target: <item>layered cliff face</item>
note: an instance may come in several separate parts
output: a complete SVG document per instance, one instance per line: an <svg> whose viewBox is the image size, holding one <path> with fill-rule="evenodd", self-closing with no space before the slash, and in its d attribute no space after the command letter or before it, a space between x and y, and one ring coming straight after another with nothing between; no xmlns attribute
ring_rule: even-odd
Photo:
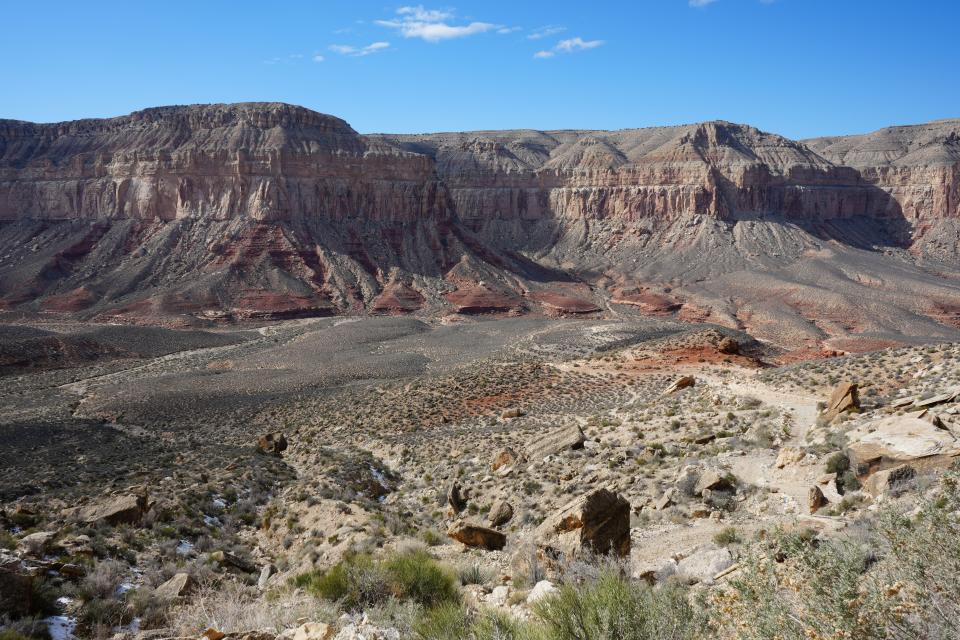
<svg viewBox="0 0 960 640"><path fill-rule="evenodd" d="M942 243L941 235L954 236L960 214L960 119L938 121L920 125L891 127L866 135L818 138L806 141L807 145L833 162L856 168L865 181L888 193L897 210L914 225L914 239L925 249L932 249L931 245ZM956 258L956 243L948 251Z"/></svg>
<svg viewBox="0 0 960 640"><path fill-rule="evenodd" d="M957 244L948 221L958 219L958 121L900 128L865 136L796 142L749 127L722 122L620 131L513 131L410 135L359 135L340 119L281 103L152 108L119 118L48 125L0 120L0 298L8 308L79 313L92 317L141 321L176 318L180 321L368 312L657 313L730 324L788 344L819 342L832 337L917 331L947 334L958 326ZM918 260L937 260L935 278ZM866 318L864 300L880 304Z"/></svg>

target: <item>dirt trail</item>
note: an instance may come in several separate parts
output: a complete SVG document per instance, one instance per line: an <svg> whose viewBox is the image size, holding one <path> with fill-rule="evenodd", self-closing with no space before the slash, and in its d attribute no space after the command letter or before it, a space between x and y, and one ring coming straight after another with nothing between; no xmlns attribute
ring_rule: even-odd
<svg viewBox="0 0 960 640"><path fill-rule="evenodd" d="M673 554L687 552L699 546L710 543L714 535L722 529L733 524L744 537L749 537L760 528L768 529L780 523L805 521L819 529L837 529L843 526L842 518L811 516L806 513L807 491L823 470L819 464L791 465L777 470L775 463L779 449L747 450L744 455L725 457L718 461L729 466L734 475L746 483L770 490L768 512L759 517L746 514L746 518L735 518L735 522L706 519L695 520L686 525L668 525L633 532L634 551L631 558L635 572L641 572L662 563ZM697 384L704 384L726 394L755 398L768 407L790 416L790 437L780 446L801 446L809 428L815 424L818 413L817 404L820 398L777 390L756 379L756 372L749 370L738 371L739 380L731 380L730 376L722 376L711 370L699 369L687 371L697 377Z"/></svg>

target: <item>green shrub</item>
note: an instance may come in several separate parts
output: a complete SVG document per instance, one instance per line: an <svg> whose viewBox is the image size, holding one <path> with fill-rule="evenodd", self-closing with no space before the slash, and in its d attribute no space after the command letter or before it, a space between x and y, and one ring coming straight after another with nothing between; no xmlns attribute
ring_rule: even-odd
<svg viewBox="0 0 960 640"><path fill-rule="evenodd" d="M29 637L24 635L13 629L0 629L0 640L31 640Z"/></svg>
<svg viewBox="0 0 960 640"><path fill-rule="evenodd" d="M425 612L414 626L414 636L419 640L521 640L546 640L543 627L533 623L520 621L507 614L494 611L488 611L471 619L462 607L453 603L446 603Z"/></svg>
<svg viewBox="0 0 960 640"><path fill-rule="evenodd" d="M370 554L351 554L325 572L314 571L299 575L294 580L294 584L323 599L342 603L345 608L355 610L379 604L392 597L402 601L411 601L425 607L431 607L440 603L459 601L459 595L454 574L440 565L427 552L418 550L392 555L381 561L376 561Z"/></svg>
<svg viewBox="0 0 960 640"><path fill-rule="evenodd" d="M459 594L454 576L451 571L443 567L424 551L417 550L389 557L383 564L389 579L393 595L402 600L411 600L428 608L444 602L459 602Z"/></svg>
<svg viewBox="0 0 960 640"><path fill-rule="evenodd" d="M960 516L960 479L954 470L942 478L939 495L923 501L915 515L907 515L890 506L882 511L873 525L853 536L826 539L778 533L769 544L757 546L742 561L743 569L727 588L714 595L711 601L711 623L725 636L749 640L829 638L928 640L960 637Z"/></svg>
<svg viewBox="0 0 960 640"><path fill-rule="evenodd" d="M580 586L564 585L558 593L538 601L532 608L544 624L545 637L554 640L658 640L662 638L677 640L701 637L703 630L701 618L688 600L685 588L675 585L667 585L654 589L643 583L631 583L615 571L605 570L596 580Z"/></svg>
<svg viewBox="0 0 960 640"><path fill-rule="evenodd" d="M489 577L488 573L479 566L475 564L460 568L458 572L458 577L460 584L464 586L474 584L482 585L488 581Z"/></svg>
<svg viewBox="0 0 960 640"><path fill-rule="evenodd" d="M725 546L738 543L742 541L737 531L734 527L725 527L713 537L713 541L718 545Z"/></svg>
<svg viewBox="0 0 960 640"><path fill-rule="evenodd" d="M425 612L414 626L415 637L421 640L460 640L465 637L464 635L469 625L465 610L457 603L446 603Z"/></svg>
<svg viewBox="0 0 960 640"><path fill-rule="evenodd" d="M846 454L842 452L837 452L828 459L826 463L826 471L829 473L835 473L840 476L850 469L850 463Z"/></svg>
<svg viewBox="0 0 960 640"><path fill-rule="evenodd" d="M4 549L11 550L15 549L17 545L17 539L13 535L8 532L4 530L0 530L0 549Z"/></svg>

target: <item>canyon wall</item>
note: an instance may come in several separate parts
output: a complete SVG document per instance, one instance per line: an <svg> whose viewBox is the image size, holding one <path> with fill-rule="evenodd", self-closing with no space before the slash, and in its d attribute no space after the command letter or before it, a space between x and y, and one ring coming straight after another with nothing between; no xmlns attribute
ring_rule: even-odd
<svg viewBox="0 0 960 640"><path fill-rule="evenodd" d="M794 141L747 126L723 122L615 131L488 131L415 135L359 134L338 118L278 102L153 108L118 118L45 124L0 120L0 309L75 313L99 319L142 321L173 316L182 321L343 313L484 312L608 313L625 308L743 327L787 326L790 340L817 340L835 334L922 330L928 334L960 324L960 287L952 280L960 268L960 120L892 128L864 136Z"/></svg>

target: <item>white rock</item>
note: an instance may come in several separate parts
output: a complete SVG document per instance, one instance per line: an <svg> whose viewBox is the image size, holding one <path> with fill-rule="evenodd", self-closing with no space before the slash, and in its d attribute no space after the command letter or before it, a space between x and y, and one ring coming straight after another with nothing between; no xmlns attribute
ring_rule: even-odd
<svg viewBox="0 0 960 640"><path fill-rule="evenodd" d="M504 606L509 598L510 592L510 586L502 585L494 588L487 598L487 601L498 606Z"/></svg>
<svg viewBox="0 0 960 640"><path fill-rule="evenodd" d="M558 591L557 587L550 580L541 580L535 585L528 595L526 601L529 605L545 597Z"/></svg>
<svg viewBox="0 0 960 640"><path fill-rule="evenodd" d="M677 565L677 574L684 579L711 584L715 575L728 568L734 563L733 557L725 547L720 549L708 549L696 552L680 561Z"/></svg>

